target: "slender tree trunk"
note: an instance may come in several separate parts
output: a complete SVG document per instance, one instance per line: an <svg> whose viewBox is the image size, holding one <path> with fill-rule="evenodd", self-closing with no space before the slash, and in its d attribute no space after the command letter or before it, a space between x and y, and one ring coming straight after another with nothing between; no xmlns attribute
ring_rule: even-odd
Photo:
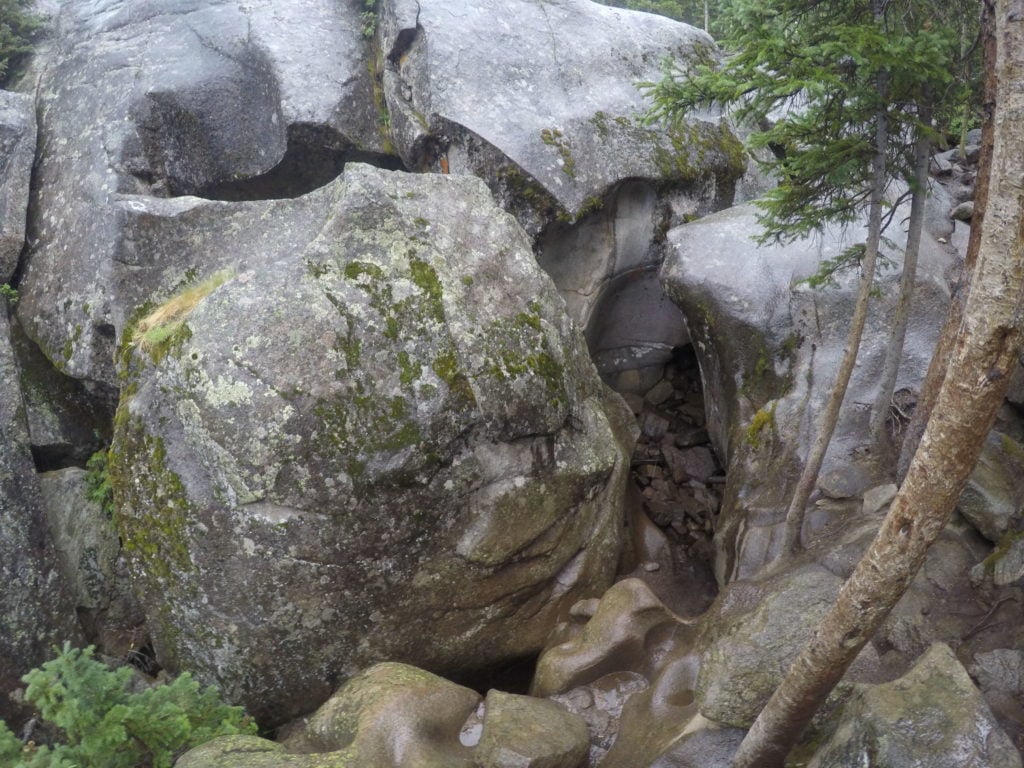
<svg viewBox="0 0 1024 768"><path fill-rule="evenodd" d="M825 407L821 415L816 435L787 511L784 536L780 556L797 552L801 546L801 535L807 503L813 490L836 426L841 408L855 364L867 315L881 235L882 208L886 184L888 180L885 157L888 140L888 116L882 107L876 115L875 154L872 163L872 186L869 208L867 241L862 262L856 303L842 358ZM879 94L886 92L885 75L879 74Z"/></svg>
<svg viewBox="0 0 1024 768"><path fill-rule="evenodd" d="M970 237L963 267L963 282L953 295L949 312L919 394L914 413L905 433L897 466L898 481L902 482L935 404L946 373L970 288L970 278L975 268L983 225L990 177L993 146L993 117L996 83L996 47L991 8L988 3L982 3L982 16L984 73L983 86L984 93L982 139L978 174L976 178L974 214L972 218Z"/></svg>
<svg viewBox="0 0 1024 768"><path fill-rule="evenodd" d="M709 0L704 0L703 6L704 14L704 26L703 28L705 32L709 31L710 22L709 17Z"/></svg>
<svg viewBox="0 0 1024 768"><path fill-rule="evenodd" d="M876 446L886 445L890 407L902 359L922 237L928 188L928 172L930 160L931 142L927 130L931 122L931 105L921 104L919 116L921 122L915 142L915 154L914 163L915 175L908 231L898 300L890 331L879 391L872 410L870 428Z"/></svg>
<svg viewBox="0 0 1024 768"><path fill-rule="evenodd" d="M995 18L997 42L997 91L993 162L984 229L970 293L948 370L934 410L902 486L876 538L840 592L836 602L754 724L735 757L734 768L778 768L821 703L906 590L924 560L928 548L944 527L965 485L1000 405L1021 349L1024 308L1024 186L1020 162L1024 154L1024 18L1010 15L1010 6L1019 0L998 0Z"/></svg>

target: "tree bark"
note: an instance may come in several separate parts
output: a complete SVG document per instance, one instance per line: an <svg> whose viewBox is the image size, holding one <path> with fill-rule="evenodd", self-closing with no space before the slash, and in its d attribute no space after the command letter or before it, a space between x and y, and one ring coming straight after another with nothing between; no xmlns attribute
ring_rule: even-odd
<svg viewBox="0 0 1024 768"><path fill-rule="evenodd" d="M874 541L840 592L836 602L753 725L735 757L734 768L778 768L817 709L905 591L924 560L928 548L944 527L965 485L1003 398L1021 348L1024 307L1024 181L1020 161L1024 154L1024 17L1010 13L1018 0L997 0L995 18L997 43L994 148L985 219L971 289L948 369L935 407L902 486Z"/></svg>
<svg viewBox="0 0 1024 768"><path fill-rule="evenodd" d="M964 280L952 297L950 309L919 394L913 415L905 433L897 465L897 481L902 483L936 402L948 366L970 288L970 277L974 270L982 232L990 177L993 143L993 116L996 82L996 48L991 6L987 3L982 3L982 27L984 70L983 87L984 118L982 128L982 140L970 237L963 267Z"/></svg>
<svg viewBox="0 0 1024 768"><path fill-rule="evenodd" d="M879 391L872 410L870 428L875 444L880 447L888 444L888 416L902 358L916 274L927 200L931 143L928 133L931 121L931 109L927 103L922 103L918 117L921 123L915 142L914 172L915 176L906 246L898 300L891 326Z"/></svg>
<svg viewBox="0 0 1024 768"><path fill-rule="evenodd" d="M866 320L880 242L883 199L888 178L886 166L886 152L888 141L888 116L883 106L877 113L875 119L875 152L872 162L872 186L869 205L868 230L858 287L857 299L842 358L825 407L820 418L818 429L786 514L784 536L780 557L798 552L801 547L801 536L807 503L814 488L835 429L841 408L856 361ZM885 75L879 74L879 93L885 92Z"/></svg>

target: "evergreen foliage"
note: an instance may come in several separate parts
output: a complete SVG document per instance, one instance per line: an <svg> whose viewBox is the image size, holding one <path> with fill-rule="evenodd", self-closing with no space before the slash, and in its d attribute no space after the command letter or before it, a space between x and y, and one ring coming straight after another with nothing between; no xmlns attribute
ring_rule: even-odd
<svg viewBox="0 0 1024 768"><path fill-rule="evenodd" d="M41 19L30 12L31 0L0 0L0 86L6 85L14 71L11 65L16 65L19 59L31 50L31 39L41 25Z"/></svg>
<svg viewBox="0 0 1024 768"><path fill-rule="evenodd" d="M128 666L112 670L93 657L93 648L74 649L67 643L57 657L25 675L27 701L37 707L43 719L60 728L66 741L53 747L25 745L0 720L0 767L26 768L169 768L182 752L219 736L255 732L256 728L240 707L225 706L214 688L203 689L185 672L171 683L132 691L133 670Z"/></svg>
<svg viewBox="0 0 1024 768"><path fill-rule="evenodd" d="M724 62L690 67L668 61L662 81L644 85L655 100L650 119L676 121L693 109L715 104L731 109L736 119L755 129L748 140L750 148L769 150L772 155L762 163L780 182L761 202L762 241L791 241L815 232L828 222L850 223L866 205L872 185L871 161L874 153L874 127L878 114L885 113L890 127L887 161L888 175L912 179L911 145L918 129L931 130L918 122L919 106L926 101L948 104L954 95L956 61L960 58L961 27L932 20L934 4L917 0L890 0L879 24L868 0L732 0L722 13Z"/></svg>

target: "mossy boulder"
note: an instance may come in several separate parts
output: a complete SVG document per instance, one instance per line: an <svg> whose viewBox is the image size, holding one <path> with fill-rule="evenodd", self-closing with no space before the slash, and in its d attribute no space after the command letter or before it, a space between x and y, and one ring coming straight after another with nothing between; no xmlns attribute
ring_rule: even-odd
<svg viewBox="0 0 1024 768"><path fill-rule="evenodd" d="M991 768L1021 768L1021 756L997 722L982 696L949 646L937 642L905 676L886 684L858 686L844 707L831 737L817 752L809 764L810 768L851 768L864 765L865 755L871 755L871 765L882 765L892 768L908 768L925 765L935 768L957 768L968 765L987 766Z"/></svg>
<svg viewBox="0 0 1024 768"><path fill-rule="evenodd" d="M668 129L643 123L649 103L636 82L659 80L664 59L671 58L682 65L713 61L718 54L708 33L663 17L577 0L538 3L531 0L478 0L474 2L383 0L380 6L379 38L383 68L383 94L395 143L408 167L477 175L486 180L506 210L512 211L531 235L556 221L577 221L603 206L605 193L624 181L642 179L685 192L709 209L718 200L731 200L733 186L745 168L745 152L718 113L707 111Z"/></svg>
<svg viewBox="0 0 1024 768"><path fill-rule="evenodd" d="M342 178L317 193L325 216L316 240L280 251L255 253L220 285L171 317L172 297L140 324L148 330L122 348L124 392L116 420L112 465L119 529L147 610L159 658L172 669L188 668L270 724L310 710L355 670L371 662L396 658L439 672L466 671L538 651L559 612L580 598L598 595L610 583L619 545L630 418L621 400L607 395L551 281L536 266L524 231L495 206L485 186L474 178L400 174L351 165Z"/></svg>

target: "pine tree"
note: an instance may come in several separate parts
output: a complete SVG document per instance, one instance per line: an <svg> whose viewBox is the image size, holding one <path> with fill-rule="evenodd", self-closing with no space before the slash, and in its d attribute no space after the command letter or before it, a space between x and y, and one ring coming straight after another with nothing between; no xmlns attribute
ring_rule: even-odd
<svg viewBox="0 0 1024 768"><path fill-rule="evenodd" d="M671 62L661 82L645 84L655 101L650 119L676 121L694 109L717 103L731 110L734 119L758 129L749 138L750 147L772 151L763 163L780 181L760 202L761 242L787 242L814 235L826 226L850 224L868 212L868 240L846 250L840 259L823 265L822 283L843 267L860 267L858 298L840 367L787 513L783 552L799 549L804 513L834 429L857 354L883 231L905 194L893 193L889 181L900 176L922 195L919 156L908 150L908 135L919 148L932 138L932 128L920 118L929 113L932 98L946 95L953 78L948 62L955 60L960 38L959 27L926 21L923 2L878 0L733 0L722 17L726 35L722 44L728 53L721 65L707 64L690 69ZM902 334L894 337L890 357L898 362L902 352ZM912 227L919 226L925 208L914 205ZM879 398L887 411L890 393ZM914 280L908 269L907 290Z"/></svg>

